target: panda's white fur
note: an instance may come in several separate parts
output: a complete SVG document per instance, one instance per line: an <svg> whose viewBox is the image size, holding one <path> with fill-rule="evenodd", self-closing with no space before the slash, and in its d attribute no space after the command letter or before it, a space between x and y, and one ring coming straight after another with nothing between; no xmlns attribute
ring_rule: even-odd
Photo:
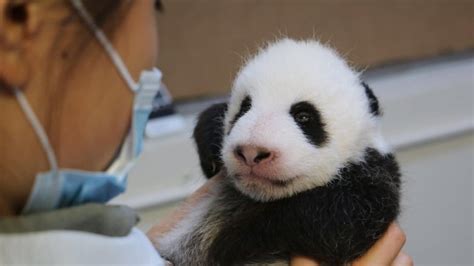
<svg viewBox="0 0 474 266"><path fill-rule="evenodd" d="M225 168L230 177L244 175L233 152L236 146L244 144L265 147L278 153L278 162L265 172L268 178L281 181L292 180L285 186L278 186L251 178L233 179L235 186L243 193L259 201L268 201L290 196L296 193L326 184L332 180L343 166L350 162L357 162L363 158L365 150L369 147L374 148L383 154L389 151L380 134L377 117L370 113L368 99L357 72L350 68L337 52L314 40L302 41L284 39L270 44L263 49L242 68L234 82L225 120L225 134L222 153ZM311 102L320 113L328 139L326 143L320 147L311 144L289 114L291 105L301 101ZM241 101L248 95L252 101L251 109L231 125L240 108Z"/></svg>

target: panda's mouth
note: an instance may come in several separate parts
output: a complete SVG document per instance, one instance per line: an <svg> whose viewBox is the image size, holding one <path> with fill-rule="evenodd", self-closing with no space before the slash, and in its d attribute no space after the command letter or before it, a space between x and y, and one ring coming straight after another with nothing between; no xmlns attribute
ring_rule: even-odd
<svg viewBox="0 0 474 266"><path fill-rule="evenodd" d="M294 178L283 180L267 177L259 175L252 173L248 173L250 174L244 174L236 175L235 178L240 181L247 181L263 183L268 184L279 187L285 187L292 183L294 180Z"/></svg>

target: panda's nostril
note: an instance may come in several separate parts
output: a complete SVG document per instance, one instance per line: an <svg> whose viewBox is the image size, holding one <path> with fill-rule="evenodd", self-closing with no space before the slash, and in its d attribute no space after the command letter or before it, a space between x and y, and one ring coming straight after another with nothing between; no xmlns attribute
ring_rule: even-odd
<svg viewBox="0 0 474 266"><path fill-rule="evenodd" d="M271 152L265 151L259 151L256 157L254 158L254 162L258 164L260 162L266 159L271 157Z"/></svg>
<svg viewBox="0 0 474 266"><path fill-rule="evenodd" d="M243 152L243 148L241 146L237 146L234 150L234 156L238 159L244 162L245 164L246 162L246 158Z"/></svg>

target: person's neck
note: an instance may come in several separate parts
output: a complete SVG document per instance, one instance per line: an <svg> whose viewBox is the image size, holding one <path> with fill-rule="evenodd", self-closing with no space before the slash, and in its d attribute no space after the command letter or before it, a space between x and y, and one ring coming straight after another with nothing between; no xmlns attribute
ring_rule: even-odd
<svg viewBox="0 0 474 266"><path fill-rule="evenodd" d="M11 201L4 199L0 194L0 220L2 216L3 217L8 216L13 216L18 214L19 212L19 210L15 210L15 208L11 205Z"/></svg>

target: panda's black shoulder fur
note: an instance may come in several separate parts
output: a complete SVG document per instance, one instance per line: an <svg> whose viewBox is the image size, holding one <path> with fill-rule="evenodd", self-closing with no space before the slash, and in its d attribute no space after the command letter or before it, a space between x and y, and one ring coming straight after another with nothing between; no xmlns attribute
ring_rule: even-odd
<svg viewBox="0 0 474 266"><path fill-rule="evenodd" d="M353 260L365 252L380 238L391 222L395 220L399 212L400 176L398 164L392 154L383 155L376 150L369 148L366 152L364 161L359 163L351 163L341 170L336 178L325 186L315 188L284 199L264 203L255 201L243 195L230 184L225 185L220 197L210 208L210 217L217 215L222 219L223 227L212 243L207 257L210 265L240 265L248 263L262 263L289 259L290 255L298 254L314 258L324 264L340 265Z"/></svg>
<svg viewBox="0 0 474 266"><path fill-rule="evenodd" d="M221 169L223 165L221 157L221 151L223 140L225 114L227 110L227 103L218 103L211 106L205 110L199 115L197 123L194 129L193 136L196 144L202 170L206 177L210 178L218 173Z"/></svg>

